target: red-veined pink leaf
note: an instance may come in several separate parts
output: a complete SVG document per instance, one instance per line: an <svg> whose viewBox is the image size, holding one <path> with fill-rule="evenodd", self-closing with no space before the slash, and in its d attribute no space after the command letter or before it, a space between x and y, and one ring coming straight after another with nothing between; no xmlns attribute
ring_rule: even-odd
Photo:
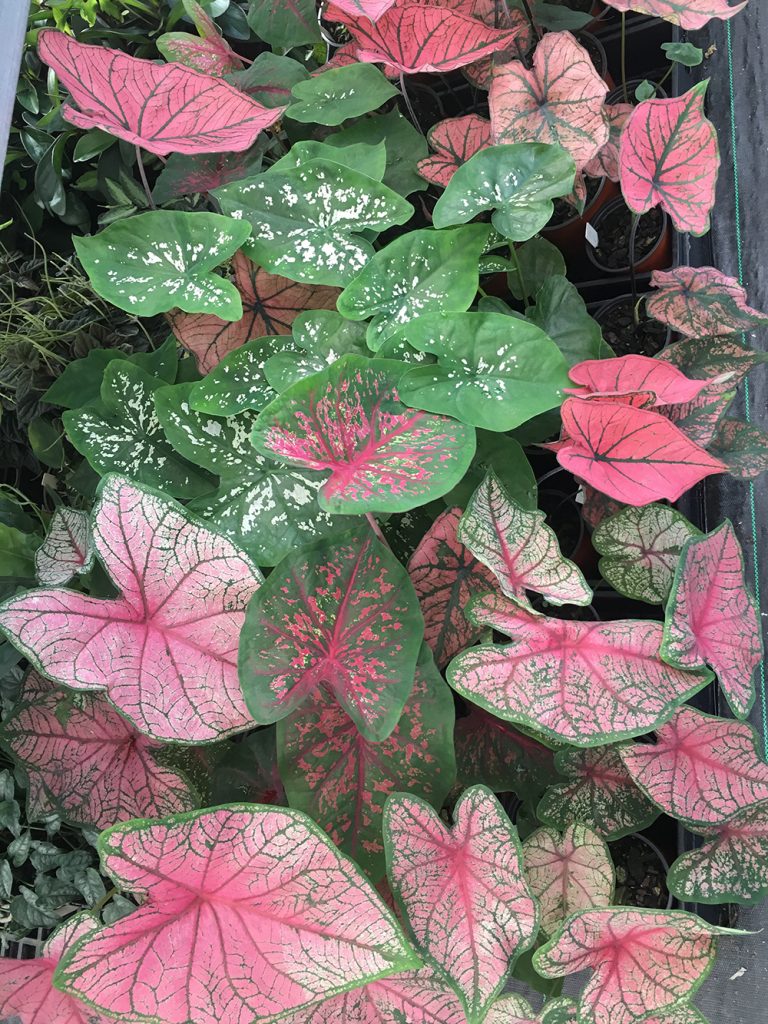
<svg viewBox="0 0 768 1024"><path fill-rule="evenodd" d="M714 204L720 157L716 131L713 124L704 116L704 97L707 81L698 84L681 97L670 99L654 99L641 102L629 117L622 134L620 152L620 178L622 194L629 208L636 214L643 214L659 205L667 212L678 231L702 236L709 228L710 212Z"/></svg>
<svg viewBox="0 0 768 1024"><path fill-rule="evenodd" d="M609 139L609 129L603 110L608 87L596 70L588 52L569 32L549 32L537 45L531 71L520 61L513 61L495 68L489 96L493 140L497 143L541 142L559 145L570 153L579 171L598 153Z"/></svg>
<svg viewBox="0 0 768 1024"><path fill-rule="evenodd" d="M103 830L119 821L142 817L157 817L189 810L195 806L196 798L186 778L155 760L161 745L141 735L99 695L63 693L33 670L26 678L20 701L3 723L3 737L16 758L22 763L29 777L33 777L50 810L58 811L64 819Z"/></svg>
<svg viewBox="0 0 768 1024"><path fill-rule="evenodd" d="M360 872L305 815L293 811L234 804L158 821L138 821L116 826L101 836L102 864L120 889L142 895L138 910L78 944L60 967L56 980L64 989L113 1016L136 1015L173 1024L245 1024L301 1007L418 964L390 913Z"/></svg>
<svg viewBox="0 0 768 1024"><path fill-rule="evenodd" d="M729 0L603 0L607 5L621 12L634 12L662 18L686 30L696 30L702 28L712 19L727 20L743 10L749 0L743 0L734 6L729 6Z"/></svg>
<svg viewBox="0 0 768 1024"><path fill-rule="evenodd" d="M246 728L252 723L239 688L236 666L238 642L247 604L262 578L250 561L227 539L200 525L177 502L116 475L105 477L93 518L94 545L120 595L114 599L93 598L71 590L39 589L12 598L0 607L0 628L43 674L72 689L104 691L112 704L142 732L161 740L203 743Z"/></svg>
<svg viewBox="0 0 768 1024"><path fill-rule="evenodd" d="M741 479L753 479L768 469L768 434L759 428L740 420L725 418L718 422L715 434L710 444L710 451L727 465L730 474Z"/></svg>
<svg viewBox="0 0 768 1024"><path fill-rule="evenodd" d="M87 513L62 506L56 509L50 523L45 540L35 554L35 568L38 581L45 586L57 586L68 582L74 575L88 572L93 562L93 548Z"/></svg>
<svg viewBox="0 0 768 1024"><path fill-rule="evenodd" d="M768 324L768 316L748 306L746 291L736 280L711 267L678 267L668 271L654 271L650 283L657 291L646 297L646 310L649 315L684 335L693 338L736 334L753 330Z"/></svg>
<svg viewBox="0 0 768 1024"><path fill-rule="evenodd" d="M491 129L490 122L476 114L470 114L465 116L444 120L433 126L429 131L427 137L430 147L435 151L433 155L418 161L417 166L418 173L428 181L444 187L448 184L456 169L478 152L491 144Z"/></svg>
<svg viewBox="0 0 768 1024"><path fill-rule="evenodd" d="M489 567L497 578L502 591L508 598L530 609L526 589L543 595L549 603L556 605L568 604L587 605L591 603L592 592L577 566L561 554L556 534L545 523L544 513L536 509L528 510L517 504L508 494L494 471L490 470L474 493L458 526L458 538L481 562Z"/></svg>
<svg viewBox="0 0 768 1024"><path fill-rule="evenodd" d="M759 755L758 736L749 724L711 716L690 707L680 708L672 720L658 729L655 743L635 743L622 748L620 754L632 778L663 811L677 818L701 825L721 823L745 807L768 799L768 766Z"/></svg>
<svg viewBox="0 0 768 1024"><path fill-rule="evenodd" d="M689 538L683 547L667 606L661 656L679 668L700 668L706 665L713 669L734 714L742 719L747 716L755 700L755 672L763 657L762 627L758 605L747 586L743 553L731 523L726 520L720 527L705 536Z"/></svg>
<svg viewBox="0 0 768 1024"><path fill-rule="evenodd" d="M237 252L233 260L235 284L242 298L243 316L238 322L227 322L212 314L190 314L176 309L168 318L173 332L182 345L194 354L200 372L206 374L233 350L256 338L290 334L293 321L301 312L312 309L335 309L336 300L341 291L337 288L299 283L270 273L254 264L241 252Z"/></svg>
<svg viewBox="0 0 768 1024"><path fill-rule="evenodd" d="M452 694L436 669L430 652L425 646L418 666L414 685L395 728L385 740L374 744L360 734L354 722L330 695L319 690L278 727L280 771L291 805L309 814L325 832L373 878L384 872L384 849L382 837L382 815L387 796L394 792L414 793L439 810L455 779L455 758L453 748L454 708Z"/></svg>
<svg viewBox="0 0 768 1024"><path fill-rule="evenodd" d="M263 152L261 144L258 140L253 146L239 153L183 154L173 154L169 157L154 186L152 195L156 205L162 205L177 197L207 192L230 183L252 176L260 171Z"/></svg>
<svg viewBox="0 0 768 1024"><path fill-rule="evenodd" d="M496 589L497 585L494 575L458 540L457 530L462 513L460 508L451 508L440 514L422 539L408 562L408 570L422 609L425 625L424 637L434 653L437 665L441 669L461 650L474 644L485 632L466 617L465 611L472 597Z"/></svg>
<svg viewBox="0 0 768 1024"><path fill-rule="evenodd" d="M544 978L559 978L588 968L594 972L581 994L578 1019L596 1024L631 1024L651 1013L673 1007L695 991L707 975L715 955L715 935L721 930L686 912L612 908L605 910L588 910L572 916L549 942L534 954L534 967Z"/></svg>
<svg viewBox="0 0 768 1024"><path fill-rule="evenodd" d="M477 621L509 636L513 642L506 646L484 645L463 652L448 667L448 681L461 695L500 717L577 746L592 746L647 732L671 718L676 707L702 688L711 678L707 673L688 674L664 663L658 655L663 631L660 623L636 620L620 620L603 623L557 619L531 614L503 597L490 594L474 600L471 613Z"/></svg>
<svg viewBox="0 0 768 1024"><path fill-rule="evenodd" d="M192 20L198 32L198 37L182 32L172 32L161 35L157 41L158 50L170 61L175 61L210 75L220 76L243 69L243 62L222 36L213 20L196 0L186 0L184 7L186 13Z"/></svg>
<svg viewBox="0 0 768 1024"><path fill-rule="evenodd" d="M350 42L336 48L331 58L318 69L317 73L321 73L325 71L333 68L346 66L358 63L357 52L357 48L355 42Z"/></svg>
<svg viewBox="0 0 768 1024"><path fill-rule="evenodd" d="M572 912L609 906L613 901L615 878L614 868L608 848L602 838L583 824L575 823L567 826L562 834L550 828L539 828L523 842L523 853L525 874L534 896L539 901L542 931L551 935Z"/></svg>
<svg viewBox="0 0 768 1024"><path fill-rule="evenodd" d="M411 796L391 796L385 808L385 841L389 877L394 893L402 905L415 938L425 955L451 979L467 1008L471 1021L480 1020L509 975L513 958L532 944L538 925L538 909L523 875L521 849L517 832L491 791L478 785L465 792L454 807L454 827L448 828L428 804Z"/></svg>
<svg viewBox="0 0 768 1024"><path fill-rule="evenodd" d="M317 542L283 558L249 605L240 645L240 679L255 720L264 723L282 720L318 689L324 689L340 703L365 738L375 741L386 739L395 726L412 687L424 628L417 597L405 570L387 547L374 539L366 526L336 538Z"/></svg>
<svg viewBox="0 0 768 1024"><path fill-rule="evenodd" d="M397 0L333 0L333 7L339 11L356 18L363 17L374 23L394 5Z"/></svg>
<svg viewBox="0 0 768 1024"><path fill-rule="evenodd" d="M570 440L557 454L558 462L566 469L609 497L627 504L641 506L664 498L674 501L706 476L727 471L725 464L702 449L666 418L655 411L609 402L589 402L569 397L561 408L563 426Z"/></svg>
<svg viewBox="0 0 768 1024"><path fill-rule="evenodd" d="M625 125L634 108L632 104L624 103L610 105L606 104L603 109L608 124L609 134L607 141L598 152L583 168L584 174L597 178L606 177L611 181L618 183L620 178L619 157L621 136Z"/></svg>
<svg viewBox="0 0 768 1024"><path fill-rule="evenodd" d="M620 757L620 745L582 750L565 750L555 753L555 768L568 779L553 786L547 791L537 807L537 815L540 821L561 829L575 821L583 823L607 840L614 840L645 828L660 815L658 809L635 784Z"/></svg>
<svg viewBox="0 0 768 1024"><path fill-rule="evenodd" d="M548 999L540 1013L536 1013L525 998L516 994L506 994L498 999L492 1006L482 1024L577 1024L577 1004L567 998Z"/></svg>
<svg viewBox="0 0 768 1024"><path fill-rule="evenodd" d="M601 493L582 480L578 480L583 501L582 508L582 519L594 530L609 517L614 515L626 507L622 502L618 502Z"/></svg>
<svg viewBox="0 0 768 1024"><path fill-rule="evenodd" d="M134 58L120 51L78 42L63 32L43 30L38 37L38 50L41 60L53 68L77 107L67 104L61 109L65 120L83 129L98 128L162 156L175 152L190 154L241 151L249 148L261 131L275 122L281 115L281 108L267 109L225 82L177 64L163 66L152 61Z"/></svg>
<svg viewBox="0 0 768 1024"><path fill-rule="evenodd" d="M263 410L252 433L255 447L269 457L311 469L328 470L332 473L317 495L322 508L332 513L403 512L445 494L462 478L475 452L474 429L450 418L408 408L400 402L397 387L402 371L402 362L346 355L325 370L293 385Z"/></svg>
<svg viewBox="0 0 768 1024"><path fill-rule="evenodd" d="M707 384L705 380L691 380L673 365L642 355L628 355L602 360L588 360L577 364L569 370L569 375L574 382L580 385L589 393L601 393L620 394L649 392L655 396L655 405L668 405L694 400ZM574 390L572 393L582 396L582 392Z"/></svg>

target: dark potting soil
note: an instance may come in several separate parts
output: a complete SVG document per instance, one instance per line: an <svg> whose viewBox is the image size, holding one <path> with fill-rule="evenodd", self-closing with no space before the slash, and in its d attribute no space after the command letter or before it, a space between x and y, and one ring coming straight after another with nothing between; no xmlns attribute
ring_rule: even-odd
<svg viewBox="0 0 768 1024"><path fill-rule="evenodd" d="M665 326L644 316L641 308L639 323L634 322L634 301L630 295L619 300L597 313L596 318L601 326L604 339L617 356L635 354L654 356L665 346L667 339L667 330Z"/></svg>
<svg viewBox="0 0 768 1024"><path fill-rule="evenodd" d="M552 217L548 223L548 227L555 227L560 225L579 216L579 214L575 207L564 198L558 198L553 201L554 208L554 212ZM597 194L602 180L598 178L585 177L587 191L587 195L585 203L585 210L589 207Z"/></svg>
<svg viewBox="0 0 768 1024"><path fill-rule="evenodd" d="M609 844L616 872L616 891L614 904L656 909L666 909L669 899L669 894L666 884L666 868L655 851L641 839L631 835Z"/></svg>
<svg viewBox="0 0 768 1024"><path fill-rule="evenodd" d="M599 234L599 244L594 251L594 255L603 266L613 270L628 268L630 264L630 245L632 226L632 213L623 203L618 203L600 218L599 224L595 226ZM660 237L663 227L663 215L661 209L656 207L640 218L635 236L634 249L634 260L635 266L650 254Z"/></svg>

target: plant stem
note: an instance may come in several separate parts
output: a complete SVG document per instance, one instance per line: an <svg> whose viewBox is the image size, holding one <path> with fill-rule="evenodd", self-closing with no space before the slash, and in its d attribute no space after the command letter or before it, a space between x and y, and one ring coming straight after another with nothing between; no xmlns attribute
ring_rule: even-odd
<svg viewBox="0 0 768 1024"><path fill-rule="evenodd" d="M516 273L523 297L523 301L526 301L532 297L529 292L514 244L510 244L509 248L511 260L514 264Z"/></svg>
<svg viewBox="0 0 768 1024"><path fill-rule="evenodd" d="M424 134L418 119L412 106L405 83L404 74L401 72L399 77L400 89L407 109L411 120L414 125L421 134Z"/></svg>
<svg viewBox="0 0 768 1024"><path fill-rule="evenodd" d="M629 102L628 96L626 62L626 14L622 12L621 17L621 71L623 96L625 104Z"/></svg>
<svg viewBox="0 0 768 1024"><path fill-rule="evenodd" d="M390 546L379 525L372 513L369 512L365 513L365 517L376 537L385 545L389 548Z"/></svg>
<svg viewBox="0 0 768 1024"><path fill-rule="evenodd" d="M640 216L636 213L632 215L632 224L629 242L629 261L630 277L634 308L633 318L636 325L639 325L638 306L638 296L635 263L635 250L636 236L640 220Z"/></svg>
<svg viewBox="0 0 768 1024"><path fill-rule="evenodd" d="M522 5L524 9L524 12L536 36L537 40L541 41L542 34L537 25L533 16L529 1L530 0L522 0ZM505 0L505 6L509 12L508 5Z"/></svg>
<svg viewBox="0 0 768 1024"><path fill-rule="evenodd" d="M140 146L136 143L135 148L139 172L141 180L150 209L156 210L157 208L152 196L149 186L144 165Z"/></svg>

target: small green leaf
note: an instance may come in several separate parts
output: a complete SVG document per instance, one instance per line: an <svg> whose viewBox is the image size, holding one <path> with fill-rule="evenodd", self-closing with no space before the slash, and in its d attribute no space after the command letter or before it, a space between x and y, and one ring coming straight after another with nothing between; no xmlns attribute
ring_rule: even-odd
<svg viewBox="0 0 768 1024"><path fill-rule="evenodd" d="M31 449L34 454L43 465L56 469L61 469L64 464L65 456L61 429L56 427L49 417L39 416L30 422L28 428L28 436Z"/></svg>
<svg viewBox="0 0 768 1024"><path fill-rule="evenodd" d="M399 92L373 64L356 63L331 69L294 85L292 92L294 100L285 111L285 115L299 122L336 126L349 118L357 117L376 109Z"/></svg>
<svg viewBox="0 0 768 1024"><path fill-rule="evenodd" d="M457 506L464 509L488 472L492 470L501 482L507 494L524 509L531 510L537 508L537 485L534 473L522 447L517 441L502 434L477 430L477 451L472 463L460 483L442 499L448 508Z"/></svg>
<svg viewBox="0 0 768 1024"><path fill-rule="evenodd" d="M586 306L576 287L563 276L555 276L546 281L536 293L535 305L526 308L526 318L541 328L559 348L570 367L585 360L612 357L613 353L609 346L604 342L599 324L588 314Z"/></svg>
<svg viewBox="0 0 768 1024"><path fill-rule="evenodd" d="M653 98L656 94L656 86L651 82L647 80L643 80L637 87L635 90L635 98L640 102L642 102Z"/></svg>
<svg viewBox="0 0 768 1024"><path fill-rule="evenodd" d="M117 140L113 135L99 129L93 129L81 135L78 139L73 152L73 162L86 162L91 160L114 145Z"/></svg>
<svg viewBox="0 0 768 1024"><path fill-rule="evenodd" d="M516 248L512 258L507 280L510 291L517 300L526 301L533 298L537 293L550 279L565 276L566 266L561 251L552 243L541 237L535 237Z"/></svg>
<svg viewBox="0 0 768 1024"><path fill-rule="evenodd" d="M402 196L426 189L429 184L416 171L417 162L428 155L428 147L425 137L395 108L387 114L368 116L349 127L326 138L325 143L333 147L343 148L360 143L372 145L382 142L386 143L387 167L383 180L386 185Z"/></svg>
<svg viewBox="0 0 768 1024"><path fill-rule="evenodd" d="M686 67L695 67L702 64L704 57L703 50L689 42L666 42L660 46L669 61L681 64Z"/></svg>
<svg viewBox="0 0 768 1024"><path fill-rule="evenodd" d="M34 535L26 534L15 528L0 522L0 577L16 577L22 579L34 579L35 574L34 559L34 552L41 542L41 538Z"/></svg>
<svg viewBox="0 0 768 1024"><path fill-rule="evenodd" d="M78 408L98 402L105 370L112 361L118 359L130 362L142 369L147 373L169 383L175 379L178 363L178 353L175 339L171 335L165 343L153 352L134 354L130 356L118 349L93 349L84 357L67 364L60 375L43 395L43 400L50 404L69 409Z"/></svg>
<svg viewBox="0 0 768 1024"><path fill-rule="evenodd" d="M285 56L280 56L271 52L265 52L258 55L247 69L224 75L225 80L247 94L262 105L271 108L283 106L290 102L291 90L296 83L309 79L310 75L304 66L297 61Z"/></svg>
<svg viewBox="0 0 768 1024"><path fill-rule="evenodd" d="M299 315L293 323L293 336L297 345L303 352L279 352L269 357L264 364L264 374L268 382L278 394L300 380L325 369L345 354L370 355L366 342L366 328L364 324L348 321L332 310L318 310Z"/></svg>
<svg viewBox="0 0 768 1024"><path fill-rule="evenodd" d="M247 15L248 24L255 34L266 43L287 50L302 44L313 44L322 40L317 15L315 0L293 0L277 3L273 0L250 0Z"/></svg>

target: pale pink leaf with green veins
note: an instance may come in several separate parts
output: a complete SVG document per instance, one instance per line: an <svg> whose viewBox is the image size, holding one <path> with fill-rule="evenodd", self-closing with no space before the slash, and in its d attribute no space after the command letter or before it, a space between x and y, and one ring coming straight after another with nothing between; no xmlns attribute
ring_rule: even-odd
<svg viewBox="0 0 768 1024"><path fill-rule="evenodd" d="M678 267L668 271L653 271L650 284L658 290L645 297L646 310L650 316L688 337L701 338L710 336L731 335L749 331L768 324L768 315L748 306L746 291L737 280L711 267Z"/></svg>
<svg viewBox="0 0 768 1024"><path fill-rule="evenodd" d="M457 534L459 541L469 549L473 555L492 570L504 594L524 607L531 608L526 589L544 595L549 603L556 605L568 604L589 605L593 594L577 566L562 556L556 535L546 524L543 511L525 509L511 498L494 472L490 470L473 495L459 524Z"/></svg>
<svg viewBox="0 0 768 1024"><path fill-rule="evenodd" d="M665 813L695 825L720 824L745 807L768 799L768 764L760 757L758 736L749 724L708 715L689 706L679 709L672 720L657 730L655 743L635 743L621 748L621 757L632 778Z"/></svg>
<svg viewBox="0 0 768 1024"><path fill-rule="evenodd" d="M686 30L696 30L702 28L712 19L728 20L745 8L748 0L743 0L734 6L729 6L729 0L605 0L606 4L621 12L634 12L662 18Z"/></svg>
<svg viewBox="0 0 768 1024"><path fill-rule="evenodd" d="M726 520L720 527L705 536L689 538L683 547L666 610L662 656L677 667L688 669L708 666L713 669L732 710L737 717L746 718L755 700L755 673L763 657L762 628L758 606L747 585L743 552L731 523Z"/></svg>
<svg viewBox="0 0 768 1024"><path fill-rule="evenodd" d="M566 998L548 999L540 1013L536 1013L525 998L517 994L505 994L493 1004L484 1020L483 1024L577 1024L577 1004L570 999Z"/></svg>
<svg viewBox="0 0 768 1024"><path fill-rule="evenodd" d="M487 788L478 785L466 791L454 807L454 826L449 829L426 803L411 796L391 796L385 808L385 843L390 881L420 948L437 967L446 972L466 1005L470 1021L481 1020L490 1001L497 995L509 974L513 958L531 945L538 926L538 910L523 876L520 845L516 830L493 795Z"/></svg>
<svg viewBox="0 0 768 1024"><path fill-rule="evenodd" d="M673 365L642 355L628 355L606 359L588 360L577 364L569 370L569 375L574 382L582 386L584 390L572 389L570 393L581 396L595 393L624 394L638 392L651 392L655 397L654 405L664 405L690 401L698 396L708 382L704 380L691 380Z"/></svg>
<svg viewBox="0 0 768 1024"><path fill-rule="evenodd" d="M389 974L419 965L389 911L354 865L338 851L310 819L298 812L253 805L232 805L156 821L134 821L107 831L99 839L104 868L119 887L141 897L139 909L76 946L60 967L56 982L98 1009L119 1017L136 1014L168 1024L246 1024L305 1006Z"/></svg>
<svg viewBox="0 0 768 1024"><path fill-rule="evenodd" d="M262 580L258 569L228 540L203 526L173 500L116 475L104 477L92 521L95 548L120 594L116 599L98 599L67 589L37 589L12 598L0 607L0 628L43 674L72 689L104 691L112 704L142 732L161 740L204 743L244 729L252 723L239 688L236 665L239 636L247 604Z"/></svg>
<svg viewBox="0 0 768 1024"><path fill-rule="evenodd" d="M435 124L428 132L427 139L435 154L417 161L417 172L427 180L443 187L447 186L455 171L479 151L491 145L491 126L489 121L476 114L471 114L460 117L450 118Z"/></svg>
<svg viewBox="0 0 768 1024"><path fill-rule="evenodd" d="M549 942L534 954L534 967L544 978L557 978L591 968L593 975L582 991L579 1006L579 1020L593 1024L629 1024L656 1011L665 1010L684 1000L697 989L708 973L715 955L715 935L722 930L693 915L680 911L659 911L643 909L608 909L585 911L572 916Z"/></svg>
<svg viewBox="0 0 768 1024"><path fill-rule="evenodd" d="M43 586L56 586L66 584L74 575L88 572L92 566L94 553L88 516L85 512L59 506L52 517L45 540L35 554L35 568L38 581Z"/></svg>
<svg viewBox="0 0 768 1024"><path fill-rule="evenodd" d="M610 105L606 104L603 109L608 122L609 132L608 140L599 151L584 167L584 173L592 177L599 178L606 177L611 181L618 183L620 175L619 168L619 158L621 135L624 127L634 108L632 104L624 103Z"/></svg>

